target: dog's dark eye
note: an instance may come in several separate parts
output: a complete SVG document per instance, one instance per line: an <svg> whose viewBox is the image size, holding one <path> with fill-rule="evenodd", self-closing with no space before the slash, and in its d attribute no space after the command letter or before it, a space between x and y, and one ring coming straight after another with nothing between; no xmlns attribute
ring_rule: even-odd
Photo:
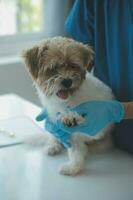
<svg viewBox="0 0 133 200"><path fill-rule="evenodd" d="M48 78L52 76L50 75L54 75L57 74L57 70L52 68L53 69L47 69L45 72L45 76Z"/></svg>
<svg viewBox="0 0 133 200"><path fill-rule="evenodd" d="M51 67L49 69L50 72L56 72L57 68L55 65L51 65Z"/></svg>
<svg viewBox="0 0 133 200"><path fill-rule="evenodd" d="M57 69L53 68L51 70L52 75L53 74L57 73Z"/></svg>
<svg viewBox="0 0 133 200"><path fill-rule="evenodd" d="M59 67L59 65L57 64L51 66L51 71L53 72L57 72Z"/></svg>
<svg viewBox="0 0 133 200"><path fill-rule="evenodd" d="M71 69L76 69L80 67L78 64L71 64L70 68L71 66Z"/></svg>
<svg viewBox="0 0 133 200"><path fill-rule="evenodd" d="M57 64L52 65L52 69L53 68L57 70L61 65L57 63Z"/></svg>

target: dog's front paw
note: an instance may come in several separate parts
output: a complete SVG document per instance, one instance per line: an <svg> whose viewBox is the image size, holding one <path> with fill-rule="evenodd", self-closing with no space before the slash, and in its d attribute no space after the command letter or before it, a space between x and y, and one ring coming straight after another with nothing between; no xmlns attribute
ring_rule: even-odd
<svg viewBox="0 0 133 200"><path fill-rule="evenodd" d="M75 176L81 173L82 169L74 164L72 163L66 163L62 165L61 165L59 169L59 173L63 175L74 176Z"/></svg>
<svg viewBox="0 0 133 200"><path fill-rule="evenodd" d="M84 118L80 115L76 113L69 113L65 114L62 114L60 117L61 122L65 125L69 127L75 126L80 124L84 122Z"/></svg>
<svg viewBox="0 0 133 200"><path fill-rule="evenodd" d="M51 144L47 145L47 148L46 146L45 151L47 154L52 156L60 153L62 149L62 145L58 143L54 144Z"/></svg>

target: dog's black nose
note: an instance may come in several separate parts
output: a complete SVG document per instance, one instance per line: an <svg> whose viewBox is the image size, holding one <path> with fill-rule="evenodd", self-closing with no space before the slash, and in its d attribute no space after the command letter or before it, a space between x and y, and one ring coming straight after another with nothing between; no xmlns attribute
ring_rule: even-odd
<svg viewBox="0 0 133 200"><path fill-rule="evenodd" d="M60 83L66 88L70 88L70 87L72 84L72 80L70 79L65 79Z"/></svg>

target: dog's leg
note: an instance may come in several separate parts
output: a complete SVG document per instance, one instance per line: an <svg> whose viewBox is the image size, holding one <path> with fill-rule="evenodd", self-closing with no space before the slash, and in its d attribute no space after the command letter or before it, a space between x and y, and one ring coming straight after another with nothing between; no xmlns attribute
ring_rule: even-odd
<svg viewBox="0 0 133 200"><path fill-rule="evenodd" d="M85 121L84 120L83 116L82 116L75 112L68 112L70 113L62 114L60 115L59 118L64 125L69 127L81 124Z"/></svg>
<svg viewBox="0 0 133 200"><path fill-rule="evenodd" d="M61 166L60 165L59 171L61 174L66 175L71 175L73 176L78 174L84 170L84 169L86 158L88 154L88 149L86 145L85 145L83 140L81 140L79 135L74 134L72 137L72 148L68 149L69 160L70 161L66 163Z"/></svg>
<svg viewBox="0 0 133 200"><path fill-rule="evenodd" d="M44 146L44 151L49 155L55 155L59 153L60 153L60 152L62 149L62 145L58 142L56 138L49 133L49 136L46 146Z"/></svg>

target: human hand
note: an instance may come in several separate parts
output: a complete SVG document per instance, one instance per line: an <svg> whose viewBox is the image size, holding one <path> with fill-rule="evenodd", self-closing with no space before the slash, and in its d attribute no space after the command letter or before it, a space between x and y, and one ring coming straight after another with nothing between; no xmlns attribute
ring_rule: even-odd
<svg viewBox="0 0 133 200"><path fill-rule="evenodd" d="M59 140L64 144L66 143L70 144L70 139L73 132L80 132L89 136L94 136L102 129L108 125L116 122L120 122L124 117L124 107L120 102L113 100L100 100L96 101L97 100L94 101L86 102L69 110L72 112L76 112L80 115L84 117L84 122L78 126L68 127L63 124L58 119L56 124L52 124L47 117L46 122L46 126L45 128L50 132ZM69 145L65 145L63 146L70 147L70 145Z"/></svg>
<svg viewBox="0 0 133 200"><path fill-rule="evenodd" d="M78 126L68 127L63 124L58 120L56 124L57 127L62 130L69 133L78 132L80 132L86 134L90 136L95 136L100 130L104 128L108 125L116 122L120 122L124 117L124 106L119 102L115 100L93 100L95 101L86 102L75 107L71 109L71 111L76 112L80 115L83 116L84 116L84 122Z"/></svg>

